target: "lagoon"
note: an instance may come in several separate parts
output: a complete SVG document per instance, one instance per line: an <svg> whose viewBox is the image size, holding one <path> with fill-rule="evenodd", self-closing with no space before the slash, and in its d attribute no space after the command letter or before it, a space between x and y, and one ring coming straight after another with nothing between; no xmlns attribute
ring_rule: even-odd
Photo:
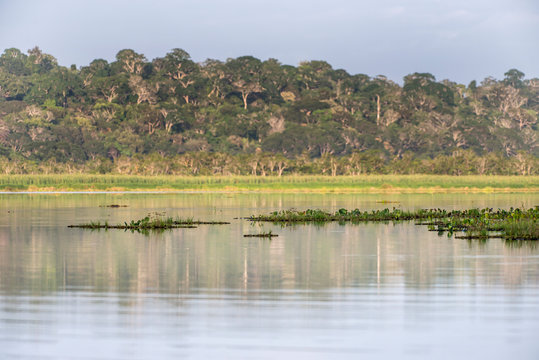
<svg viewBox="0 0 539 360"><path fill-rule="evenodd" d="M394 359L509 358L538 359L539 345L536 340L539 326L539 248L532 242L507 243L497 238L482 242L450 239L408 222L393 223L302 225L283 227L271 224L253 224L240 218L277 210L316 208L332 211L341 208L380 209L385 207L462 209L473 207L531 207L539 205L539 194L273 194L195 193L185 194L0 194L0 359L82 359L253 358L262 359L285 358ZM66 226L94 220L121 223L156 213L206 220L231 221L229 225L202 225L195 229L175 229L144 234L129 231L72 229ZM272 240L242 237L262 230L280 234ZM112 203L128 207L107 208Z"/></svg>

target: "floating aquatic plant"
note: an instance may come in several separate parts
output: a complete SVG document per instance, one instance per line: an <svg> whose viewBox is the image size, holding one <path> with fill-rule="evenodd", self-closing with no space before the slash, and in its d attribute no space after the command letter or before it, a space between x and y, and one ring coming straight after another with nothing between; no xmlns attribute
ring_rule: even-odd
<svg viewBox="0 0 539 360"><path fill-rule="evenodd" d="M483 239L497 237L509 240L539 240L539 207L528 209L512 208L508 210L487 208L481 209L476 208L465 210L421 209L413 211L406 211L398 208L368 211L340 209L332 213L317 209L309 209L302 211L293 209L273 212L268 215L250 216L249 220L257 222L271 222L283 224L292 223L358 222L417 220L416 225L426 225L430 231L436 231L441 234L446 233L451 236L456 232L465 232L458 238L477 239Z"/></svg>

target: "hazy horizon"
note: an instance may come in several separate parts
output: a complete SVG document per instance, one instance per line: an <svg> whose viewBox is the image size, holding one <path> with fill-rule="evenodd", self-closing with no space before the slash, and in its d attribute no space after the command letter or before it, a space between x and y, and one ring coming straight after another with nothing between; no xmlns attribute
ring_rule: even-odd
<svg viewBox="0 0 539 360"><path fill-rule="evenodd" d="M409 1L383 0L376 4L338 0L330 7L323 1L260 1L255 4L244 0L190 2L169 0L152 2L119 0L109 3L102 0L82 3L73 3L62 0L43 2L28 0L13 2L0 0L0 50L15 47L25 51L37 45L45 52L55 56L61 65L85 66L98 57L112 62L118 51L129 47L150 59L163 56L173 48L184 48L197 63L209 58L223 60L250 54L260 59L276 58L284 64L297 66L301 61L325 60L336 69L342 68L352 74L383 75L399 83L405 75L415 72L431 72L438 80L447 79L466 84L473 80L480 81L489 76L500 79L507 70L516 68L524 72L527 78L539 77L539 66L535 60L539 55L539 50L535 45L539 31L539 6L528 0L513 1L459 0L451 2L417 0Z"/></svg>

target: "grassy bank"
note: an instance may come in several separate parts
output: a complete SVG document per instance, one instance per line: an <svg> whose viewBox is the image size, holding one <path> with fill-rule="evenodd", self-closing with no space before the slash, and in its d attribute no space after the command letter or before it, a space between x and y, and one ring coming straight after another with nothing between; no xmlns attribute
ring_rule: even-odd
<svg viewBox="0 0 539 360"><path fill-rule="evenodd" d="M463 192L539 192L539 176L478 176L388 175L336 176L288 176L284 177L240 176L135 176L113 175L0 175L0 191L213 191L234 192L255 191L278 192L320 192L353 193L440 193Z"/></svg>

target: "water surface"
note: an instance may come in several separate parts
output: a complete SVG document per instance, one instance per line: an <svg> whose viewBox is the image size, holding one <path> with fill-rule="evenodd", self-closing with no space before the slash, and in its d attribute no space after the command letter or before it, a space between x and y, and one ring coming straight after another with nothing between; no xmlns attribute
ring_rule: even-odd
<svg viewBox="0 0 539 360"><path fill-rule="evenodd" d="M436 207L447 208L531 206L539 205L539 194L335 195L281 194L93 194L49 195L0 195L0 359L132 359L203 358L310 359L341 358L398 359L510 358L539 359L539 249L531 243L506 243L499 239L480 242L450 239L408 222L399 223L304 225L282 228L273 224L254 225L238 218L285 208L318 208L333 210L343 207L369 209L397 206L405 208ZM99 231L68 229L67 225L96 220L114 222L130 221L155 212L199 219L232 221L230 225L202 226L196 229L177 229L148 235L119 230ZM271 241L242 235L268 229L280 235ZM99 207L110 204L129 205L121 208ZM382 205L381 200L398 202Z"/></svg>

